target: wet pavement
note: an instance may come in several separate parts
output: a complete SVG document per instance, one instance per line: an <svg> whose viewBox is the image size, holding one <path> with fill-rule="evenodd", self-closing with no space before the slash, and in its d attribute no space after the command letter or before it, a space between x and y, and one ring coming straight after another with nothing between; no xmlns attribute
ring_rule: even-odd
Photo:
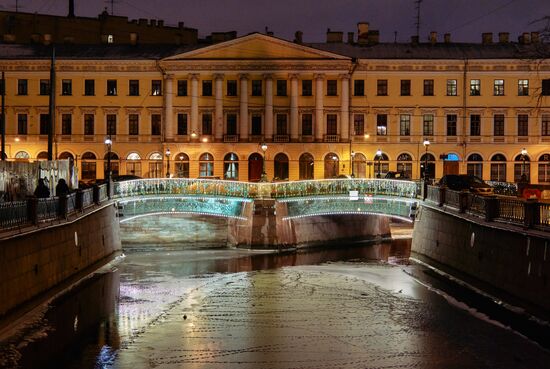
<svg viewBox="0 0 550 369"><path fill-rule="evenodd" d="M0 367L5 368L272 368L519 368L550 368L550 353L535 343L462 303L459 296L450 296L430 283L429 277L419 280L410 276L422 274L422 266L408 264L409 240L402 239L386 244L341 247L275 255L234 249L188 249L184 246L166 248L156 246L126 249L126 258L118 265L105 270L51 303L50 308L39 310L27 317L26 324L13 328L1 343Z"/></svg>

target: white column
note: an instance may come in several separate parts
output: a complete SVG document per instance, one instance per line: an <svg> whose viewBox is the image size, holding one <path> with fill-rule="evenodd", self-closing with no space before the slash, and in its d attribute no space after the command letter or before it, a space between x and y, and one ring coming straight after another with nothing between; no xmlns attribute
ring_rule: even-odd
<svg viewBox="0 0 550 369"><path fill-rule="evenodd" d="M289 77L291 83L290 110L290 127L291 141L298 141L299 135L298 110L298 76L295 74L291 74Z"/></svg>
<svg viewBox="0 0 550 369"><path fill-rule="evenodd" d="M345 74L340 76L341 84L341 112L340 117L341 127L340 126L341 140L346 141L350 138L349 123L349 75Z"/></svg>
<svg viewBox="0 0 550 369"><path fill-rule="evenodd" d="M244 74L239 75L240 81L240 133L240 140L244 141L248 141L248 96L248 75Z"/></svg>
<svg viewBox="0 0 550 369"><path fill-rule="evenodd" d="M266 141L272 141L273 137L273 79L272 75L268 74L264 76L266 88L265 89L265 114L264 137Z"/></svg>
<svg viewBox="0 0 550 369"><path fill-rule="evenodd" d="M199 90L198 86L199 82L198 80L199 76L198 74L190 74L191 84L191 112L190 116L191 124L191 130L190 134L195 133L198 135L200 134L199 128L199 124L198 119L199 115L198 98Z"/></svg>
<svg viewBox="0 0 550 369"><path fill-rule="evenodd" d="M324 90L323 86L324 80L324 74L315 74L315 86L316 84L315 93L315 140L319 142L323 141L323 137L325 129L324 124L324 107L323 103L324 99Z"/></svg>
<svg viewBox="0 0 550 369"><path fill-rule="evenodd" d="M171 142L174 138L173 113L173 75L169 74L164 74L164 120L165 124L164 133L164 138L166 142Z"/></svg>
<svg viewBox="0 0 550 369"><path fill-rule="evenodd" d="M215 80L215 108L214 125L215 141L222 141L224 129L223 128L223 78L224 78L223 74L217 74L214 76Z"/></svg>

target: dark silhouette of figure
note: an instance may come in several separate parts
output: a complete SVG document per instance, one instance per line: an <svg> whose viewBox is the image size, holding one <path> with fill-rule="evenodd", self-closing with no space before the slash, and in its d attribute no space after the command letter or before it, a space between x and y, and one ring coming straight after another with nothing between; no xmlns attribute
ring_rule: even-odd
<svg viewBox="0 0 550 369"><path fill-rule="evenodd" d="M62 177L58 182L56 186L56 196L64 196L69 194L70 190L66 182Z"/></svg>
<svg viewBox="0 0 550 369"><path fill-rule="evenodd" d="M34 192L34 195L38 198L47 198L50 196L50 192L44 181L44 179L40 178L38 182L38 186L36 188Z"/></svg>

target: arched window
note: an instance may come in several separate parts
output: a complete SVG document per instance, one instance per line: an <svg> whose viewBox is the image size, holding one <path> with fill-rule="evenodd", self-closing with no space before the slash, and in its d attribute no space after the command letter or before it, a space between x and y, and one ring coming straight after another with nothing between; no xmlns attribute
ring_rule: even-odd
<svg viewBox="0 0 550 369"><path fill-rule="evenodd" d="M48 160L48 153L44 151L40 152L37 156L37 160L41 161L42 160Z"/></svg>
<svg viewBox="0 0 550 369"><path fill-rule="evenodd" d="M324 159L324 178L335 178L338 176L339 172L339 158L336 154L331 152L326 155Z"/></svg>
<svg viewBox="0 0 550 369"><path fill-rule="evenodd" d="M435 158L433 154L429 153L425 153L421 156L420 161L420 168L421 172L420 174L421 178L435 178Z"/></svg>
<svg viewBox="0 0 550 369"><path fill-rule="evenodd" d="M258 153L253 153L249 156L248 161L248 180L252 182L257 182L261 180L261 178L263 167L263 156Z"/></svg>
<svg viewBox="0 0 550 369"><path fill-rule="evenodd" d="M530 158L527 154L525 155L520 154L515 157L514 162L515 160L514 167L514 182L521 182L519 181L525 182L530 180Z"/></svg>
<svg viewBox="0 0 550 369"><path fill-rule="evenodd" d="M483 177L483 159L481 155L477 154L473 153L475 154L470 154L467 159L467 174L476 176L482 179Z"/></svg>
<svg viewBox="0 0 550 369"><path fill-rule="evenodd" d="M299 179L301 180L305 180L314 179L314 159L312 155L308 153L305 153L300 156L299 161Z"/></svg>
<svg viewBox="0 0 550 369"><path fill-rule="evenodd" d="M389 170L389 160L388 156L384 153L379 154L381 155L376 154L374 157L375 169L376 177L379 178L384 178L384 177Z"/></svg>
<svg viewBox="0 0 550 369"><path fill-rule="evenodd" d="M163 177L163 161L162 163L163 158L162 154L158 152L153 152L149 157L149 168L148 177L151 178L158 178Z"/></svg>
<svg viewBox="0 0 550 369"><path fill-rule="evenodd" d="M282 153L278 153L274 158L274 179L277 180L288 180L289 168L289 160L286 154Z"/></svg>
<svg viewBox="0 0 550 369"><path fill-rule="evenodd" d="M361 153L353 153L352 151L353 168L352 172L354 177L359 178L365 178L366 176L366 156Z"/></svg>
<svg viewBox="0 0 550 369"><path fill-rule="evenodd" d="M449 153L449 155L448 153L445 160L448 161L459 161L460 159L458 155L458 154L453 153Z"/></svg>
<svg viewBox="0 0 550 369"><path fill-rule="evenodd" d="M506 182L506 157L501 154L495 154L491 159L491 173L490 180L500 182Z"/></svg>
<svg viewBox="0 0 550 369"><path fill-rule="evenodd" d="M134 152L135 153L131 153L127 156L126 169L126 174L133 175L140 177L141 177L141 158L139 154Z"/></svg>
<svg viewBox="0 0 550 369"><path fill-rule="evenodd" d="M109 169L109 165L110 165L111 173L111 177L115 177L119 175L119 158L117 154L113 152L107 153L105 153L104 158L104 178L107 178L107 173ZM108 161L109 156L110 157L110 161Z"/></svg>
<svg viewBox="0 0 550 369"><path fill-rule="evenodd" d="M412 156L406 153L403 153L397 156L397 172L401 173L401 178L405 179L409 179L412 178Z"/></svg>
<svg viewBox="0 0 550 369"><path fill-rule="evenodd" d="M189 157L187 154L183 153L179 153L175 158L175 176L179 178L189 178Z"/></svg>
<svg viewBox="0 0 550 369"><path fill-rule="evenodd" d="M539 158L538 171L538 182L541 183L550 183L550 154L548 153L544 153L546 154L542 154Z"/></svg>
<svg viewBox="0 0 550 369"><path fill-rule="evenodd" d="M67 152L65 151L58 155L58 159L60 160L64 160L68 159L70 160L74 160L74 156L69 152Z"/></svg>
<svg viewBox="0 0 550 369"><path fill-rule="evenodd" d="M81 168L82 172L81 177L84 180L96 180L96 159L97 159L95 154L91 152L86 152L82 155Z"/></svg>
<svg viewBox="0 0 550 369"><path fill-rule="evenodd" d="M224 179L229 180L238 180L239 174L239 162L238 156L234 153L229 153L225 155L224 160Z"/></svg>
<svg viewBox="0 0 550 369"><path fill-rule="evenodd" d="M208 153L203 153L199 158L199 177L213 177L214 175L214 159L212 155Z"/></svg>
<svg viewBox="0 0 550 369"><path fill-rule="evenodd" d="M15 154L15 159L18 161L28 161L30 157L30 155L26 152L24 151L20 151Z"/></svg>

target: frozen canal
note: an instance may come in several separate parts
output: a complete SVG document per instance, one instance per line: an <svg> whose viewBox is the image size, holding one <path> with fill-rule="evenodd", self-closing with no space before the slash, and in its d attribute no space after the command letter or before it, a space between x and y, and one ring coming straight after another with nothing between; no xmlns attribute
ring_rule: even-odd
<svg viewBox="0 0 550 369"><path fill-rule="evenodd" d="M145 247L130 249L121 263L105 270L69 293L52 301L50 308L37 309L16 329L4 330L0 366L6 368L123 368L127 369L150 368L312 368L438 368L550 368L550 354L538 345L495 322L489 322L436 289L430 287L429 280L421 283L409 275L420 272L421 267L405 264L402 257L408 255L408 243L403 240L390 244L318 250L282 255L268 255L240 250Z"/></svg>

